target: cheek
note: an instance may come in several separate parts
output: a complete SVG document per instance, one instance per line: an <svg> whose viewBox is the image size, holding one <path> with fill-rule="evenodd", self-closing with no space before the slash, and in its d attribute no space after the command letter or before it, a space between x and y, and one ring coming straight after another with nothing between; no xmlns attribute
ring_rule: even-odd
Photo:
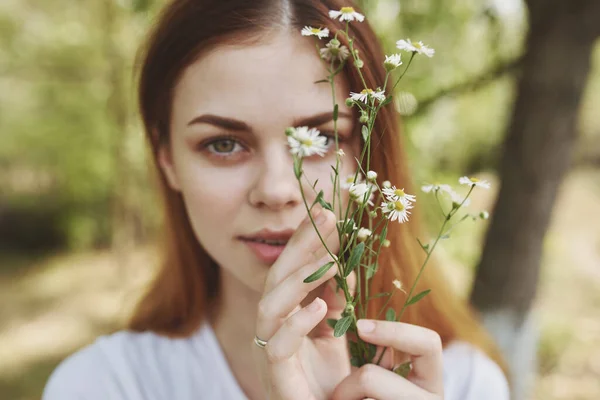
<svg viewBox="0 0 600 400"><path fill-rule="evenodd" d="M182 157L178 166L178 175L180 179L181 190L189 217L196 233L201 242L212 236L217 236L219 232L229 234L233 229L233 224L246 198L246 186L248 181L244 175L243 171L238 171L234 169L214 168L190 158Z"/></svg>

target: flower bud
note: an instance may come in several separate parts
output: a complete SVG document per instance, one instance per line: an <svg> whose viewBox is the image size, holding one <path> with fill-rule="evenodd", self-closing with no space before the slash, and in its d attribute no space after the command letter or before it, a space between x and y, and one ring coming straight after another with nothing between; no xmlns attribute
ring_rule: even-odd
<svg viewBox="0 0 600 400"><path fill-rule="evenodd" d="M390 246L391 244L391 242L387 239L385 239L382 243L382 247L386 247L386 248Z"/></svg>
<svg viewBox="0 0 600 400"><path fill-rule="evenodd" d="M483 211L479 213L479 217L484 220L490 219L489 218L489 213L487 211Z"/></svg>
<svg viewBox="0 0 600 400"><path fill-rule="evenodd" d="M369 117L367 113L363 111L361 111L361 115L359 119L359 122L365 124L363 123L367 123L369 119Z"/></svg>
<svg viewBox="0 0 600 400"><path fill-rule="evenodd" d="M355 62L356 67L359 68L363 68L364 64L364 63L361 59L357 59Z"/></svg>
<svg viewBox="0 0 600 400"><path fill-rule="evenodd" d="M292 136L295 132L295 128L291 127L287 127L289 128L286 128L285 132L286 136Z"/></svg>
<svg viewBox="0 0 600 400"><path fill-rule="evenodd" d="M353 107L355 103L351 98L347 98L345 101L346 106L351 107Z"/></svg>
<svg viewBox="0 0 600 400"><path fill-rule="evenodd" d="M351 303L347 303L344 310L344 314L348 316L353 315L354 313L354 307Z"/></svg>
<svg viewBox="0 0 600 400"><path fill-rule="evenodd" d="M373 181L377 178L377 173L374 171L368 171L366 176L368 180Z"/></svg>
<svg viewBox="0 0 600 400"><path fill-rule="evenodd" d="M392 186L390 181L387 180L382 183L382 187L387 188L391 188L391 186Z"/></svg>
<svg viewBox="0 0 600 400"><path fill-rule="evenodd" d="M330 40L329 43L332 47L339 47L341 43L340 42L340 41L334 38Z"/></svg>

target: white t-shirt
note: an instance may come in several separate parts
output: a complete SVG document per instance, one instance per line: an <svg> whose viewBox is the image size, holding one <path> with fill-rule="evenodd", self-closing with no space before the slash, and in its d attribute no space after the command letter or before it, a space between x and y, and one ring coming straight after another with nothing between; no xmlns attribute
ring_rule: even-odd
<svg viewBox="0 0 600 400"><path fill-rule="evenodd" d="M98 338L95 342L72 355L62 362L52 374L44 390L42 400L219 400L247 400L230 369L210 324L204 324L194 335L184 338L172 339L151 332L139 333L123 331ZM509 400L509 393L507 382L500 368L482 352L466 342L454 342L444 349L444 374L445 400Z"/></svg>

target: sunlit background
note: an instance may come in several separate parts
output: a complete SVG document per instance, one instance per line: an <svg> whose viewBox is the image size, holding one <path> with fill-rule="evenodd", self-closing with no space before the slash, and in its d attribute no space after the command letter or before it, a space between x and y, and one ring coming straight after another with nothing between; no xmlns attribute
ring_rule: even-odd
<svg viewBox="0 0 600 400"><path fill-rule="evenodd" d="M101 335L119 329L152 273L155 263L151 240L159 223L145 145L136 111L133 67L137 50L162 0L43 0L1 0L0 5L0 399L38 399L51 370L67 355ZM477 193L470 208L493 210L499 184L497 168L503 150L502 145L513 110L516 85L528 27L526 5L519 0L366 0L359 2L390 54L397 39L408 37L425 42L436 49L436 57L416 59L396 95L396 106L403 119L415 182L438 180L454 184L462 174L478 175L493 182L493 191ZM597 41L591 53L592 67L578 112L577 138L569 171L561 185L545 240L539 289L534 308L541 331L538 345L537 376L529 398L543 400L600 399L600 46ZM439 250L451 282L461 294L468 297L488 222L466 223ZM428 224L437 224L436 215L427 215Z"/></svg>

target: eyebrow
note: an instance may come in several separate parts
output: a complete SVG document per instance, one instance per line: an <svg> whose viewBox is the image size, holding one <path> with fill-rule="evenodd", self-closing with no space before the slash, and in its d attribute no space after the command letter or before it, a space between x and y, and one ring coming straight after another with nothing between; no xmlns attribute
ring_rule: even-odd
<svg viewBox="0 0 600 400"><path fill-rule="evenodd" d="M211 125L232 131L242 131L251 132L252 128L246 123L242 121L227 117L220 116L212 114L203 114L191 120L188 124L188 126L196 124L207 124ZM305 126L314 127L322 125L333 120L333 112L324 112L310 117L301 118L293 122L292 126ZM346 112L340 111L337 118L345 118L352 119L352 114Z"/></svg>

